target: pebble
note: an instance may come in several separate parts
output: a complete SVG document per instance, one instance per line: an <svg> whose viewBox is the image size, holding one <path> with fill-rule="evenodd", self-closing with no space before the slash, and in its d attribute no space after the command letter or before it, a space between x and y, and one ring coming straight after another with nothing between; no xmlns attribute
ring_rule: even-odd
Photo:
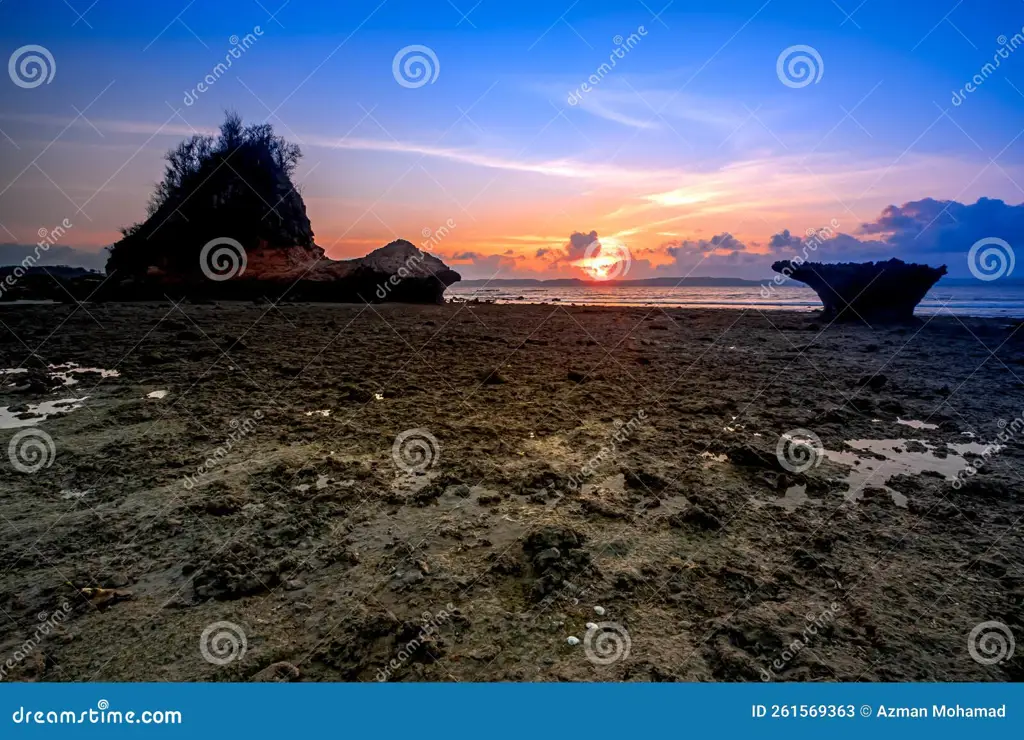
<svg viewBox="0 0 1024 740"><path fill-rule="evenodd" d="M598 629L598 625L597 624L592 622L588 622L585 626L588 631Z"/></svg>
<svg viewBox="0 0 1024 740"><path fill-rule="evenodd" d="M567 640L567 641L570 646L574 646L579 645L580 641L577 637L574 636L570 636Z"/></svg>
<svg viewBox="0 0 1024 740"><path fill-rule="evenodd" d="M606 611L604 607L598 606L594 606L594 610L597 615L601 616L605 615Z"/></svg>

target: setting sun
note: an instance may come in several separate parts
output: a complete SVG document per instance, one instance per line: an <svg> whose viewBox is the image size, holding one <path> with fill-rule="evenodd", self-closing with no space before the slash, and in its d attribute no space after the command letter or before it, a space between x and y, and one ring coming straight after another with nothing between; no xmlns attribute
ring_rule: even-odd
<svg viewBox="0 0 1024 740"><path fill-rule="evenodd" d="M572 264L583 270L592 280L603 281L622 278L628 272L631 262L630 254L627 246L619 240L612 237L606 237L600 240L593 241L586 249L584 256Z"/></svg>

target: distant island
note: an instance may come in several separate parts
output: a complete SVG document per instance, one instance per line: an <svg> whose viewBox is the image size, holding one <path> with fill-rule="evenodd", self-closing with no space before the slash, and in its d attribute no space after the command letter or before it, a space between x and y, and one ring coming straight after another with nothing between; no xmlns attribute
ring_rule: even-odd
<svg viewBox="0 0 1024 740"><path fill-rule="evenodd" d="M616 287L747 287L761 285L764 281L724 277L658 277L654 278L627 280L611 280L603 281L574 278L564 278L544 280L536 279L491 279L461 280L461 287L554 287L593 287L597 286Z"/></svg>
<svg viewBox="0 0 1024 740"><path fill-rule="evenodd" d="M644 279L599 281L574 278L542 279L473 279L460 281L460 288L469 287L537 287L544 288L577 287L581 288L606 287L612 288L625 287L749 287L760 286L772 281L770 277L760 280L726 277L657 277ZM943 286L1002 287L1018 287L1024 285L1024 279L1010 278L1002 280L997 284L984 282L974 278L955 278L943 277L938 284ZM793 282L790 287L806 287Z"/></svg>

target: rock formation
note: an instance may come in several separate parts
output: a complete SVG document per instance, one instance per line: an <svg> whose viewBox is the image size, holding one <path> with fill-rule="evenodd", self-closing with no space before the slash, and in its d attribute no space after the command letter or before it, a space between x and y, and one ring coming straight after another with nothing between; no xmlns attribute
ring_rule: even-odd
<svg viewBox="0 0 1024 740"><path fill-rule="evenodd" d="M167 154L167 170L150 203L148 219L123 230L124 237L111 247L106 269L109 279L95 299L138 300L185 297L208 299L256 299L349 302L443 302L444 289L461 278L438 258L420 251L411 243L400 239L359 259L338 261L327 258L322 248L317 247L302 197L290 179L301 155L297 147L276 136L268 124L243 127L239 117L229 114L218 137L194 136Z"/></svg>
<svg viewBox="0 0 1024 740"><path fill-rule="evenodd" d="M886 321L899 321L911 319L915 308L935 284L947 272L946 265L937 268L926 265L905 263L898 259L881 262L826 264L785 260L773 263L772 270L806 284L816 292L823 303L825 317L843 320Z"/></svg>
<svg viewBox="0 0 1024 740"><path fill-rule="evenodd" d="M187 268L168 260L161 260L147 267L144 273L131 274L104 288L102 298L120 300L146 300L165 296L225 300L284 299L291 301L442 303L445 288L461 279L458 273L448 268L440 259L422 251L408 241L397 240L361 258L346 260L333 260L324 256L324 250L316 245L283 247L261 242L253 249L240 250L231 243L216 243L202 259Z"/></svg>

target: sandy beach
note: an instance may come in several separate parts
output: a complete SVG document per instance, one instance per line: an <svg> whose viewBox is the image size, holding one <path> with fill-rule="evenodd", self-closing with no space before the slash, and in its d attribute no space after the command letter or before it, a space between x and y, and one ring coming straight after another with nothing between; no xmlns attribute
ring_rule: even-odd
<svg viewBox="0 0 1024 740"><path fill-rule="evenodd" d="M0 447L8 453L0 480L0 655L11 655L30 639L39 646L5 672L10 680L201 681L297 680L390 681L1024 681L1024 656L989 665L972 657L969 637L977 625L995 620L1024 635L1024 541L1019 530L1024 444L1017 434L992 447L1024 412L1024 335L1017 320L939 318L899 327L827 324L813 314L540 305L163 304L0 306L0 370L0 393ZM810 432L820 445L807 461L785 443ZM41 465L22 448L31 429L44 431Z"/></svg>

